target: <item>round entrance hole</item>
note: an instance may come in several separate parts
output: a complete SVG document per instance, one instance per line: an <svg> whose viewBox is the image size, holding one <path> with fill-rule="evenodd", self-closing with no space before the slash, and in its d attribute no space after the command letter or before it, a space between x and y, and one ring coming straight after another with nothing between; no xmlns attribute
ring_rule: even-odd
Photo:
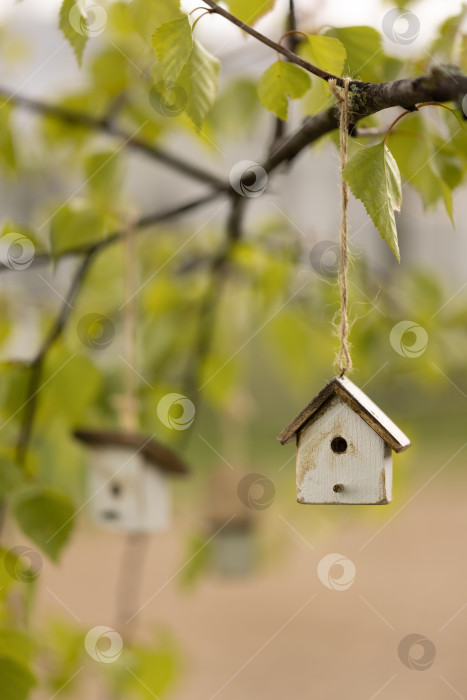
<svg viewBox="0 0 467 700"><path fill-rule="evenodd" d="M342 437L341 436L337 436L332 439L331 444L331 448L334 452L339 454L344 453L347 449L347 441Z"/></svg>

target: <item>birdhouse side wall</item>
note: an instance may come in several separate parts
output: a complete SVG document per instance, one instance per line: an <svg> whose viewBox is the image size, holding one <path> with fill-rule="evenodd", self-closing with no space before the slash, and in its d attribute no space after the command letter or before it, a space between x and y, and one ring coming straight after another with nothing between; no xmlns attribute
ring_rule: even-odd
<svg viewBox="0 0 467 700"><path fill-rule="evenodd" d="M344 504L384 504L390 501L392 494L392 453L380 436L346 404L339 397L334 397L326 403L312 421L299 432L297 440L297 499L299 503ZM335 437L343 437L347 444L345 451L339 454L332 450L331 443ZM334 486L341 489L336 492Z"/></svg>

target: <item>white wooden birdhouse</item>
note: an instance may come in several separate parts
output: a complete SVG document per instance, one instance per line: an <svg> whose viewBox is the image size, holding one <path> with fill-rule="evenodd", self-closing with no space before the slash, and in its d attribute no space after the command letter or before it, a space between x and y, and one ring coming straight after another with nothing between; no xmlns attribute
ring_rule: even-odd
<svg viewBox="0 0 467 700"><path fill-rule="evenodd" d="M297 502L307 504L388 504L392 498L392 449L398 454L410 446L409 439L364 393L347 378L334 377L277 438L283 445L296 437L297 450L296 471Z"/></svg>
<svg viewBox="0 0 467 700"><path fill-rule="evenodd" d="M91 460L87 481L89 506L93 520L99 525L108 529L129 533L154 532L164 530L168 527L170 519L170 495L167 480L168 474L187 474L188 470L184 463L170 450L154 440L135 434L108 431L78 430L74 435L91 448Z"/></svg>

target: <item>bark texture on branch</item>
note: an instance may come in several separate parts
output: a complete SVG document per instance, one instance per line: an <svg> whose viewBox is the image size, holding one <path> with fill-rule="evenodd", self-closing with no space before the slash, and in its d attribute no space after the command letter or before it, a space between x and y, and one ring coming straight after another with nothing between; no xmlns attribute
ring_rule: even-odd
<svg viewBox="0 0 467 700"><path fill-rule="evenodd" d="M460 102L467 93L467 77L452 67L436 67L429 75L408 79L403 79L382 83L353 83L352 114L353 125L363 118L386 109L399 106L410 110L415 109L418 103L430 101L447 102L451 101ZM334 105L326 111L307 118L294 134L281 142L263 165L266 171L270 172L284 162L290 162L307 146L326 134L338 128L339 124L339 109Z"/></svg>

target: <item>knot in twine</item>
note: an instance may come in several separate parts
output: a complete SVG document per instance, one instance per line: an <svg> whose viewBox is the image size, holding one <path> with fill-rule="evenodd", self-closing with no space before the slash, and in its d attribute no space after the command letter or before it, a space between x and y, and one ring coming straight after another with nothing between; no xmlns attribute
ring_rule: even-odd
<svg viewBox="0 0 467 700"><path fill-rule="evenodd" d="M342 212L340 238L340 259L339 280L341 301L338 331L340 340L340 349L336 361L341 377L352 368L348 337L349 337L348 304L348 271L349 259L348 236L348 215L349 187L343 175L343 171L347 161L348 145L349 113L349 87L352 79L346 76L343 89L339 89L335 79L329 80L328 84L337 101L340 115L339 124L341 172L341 206Z"/></svg>

